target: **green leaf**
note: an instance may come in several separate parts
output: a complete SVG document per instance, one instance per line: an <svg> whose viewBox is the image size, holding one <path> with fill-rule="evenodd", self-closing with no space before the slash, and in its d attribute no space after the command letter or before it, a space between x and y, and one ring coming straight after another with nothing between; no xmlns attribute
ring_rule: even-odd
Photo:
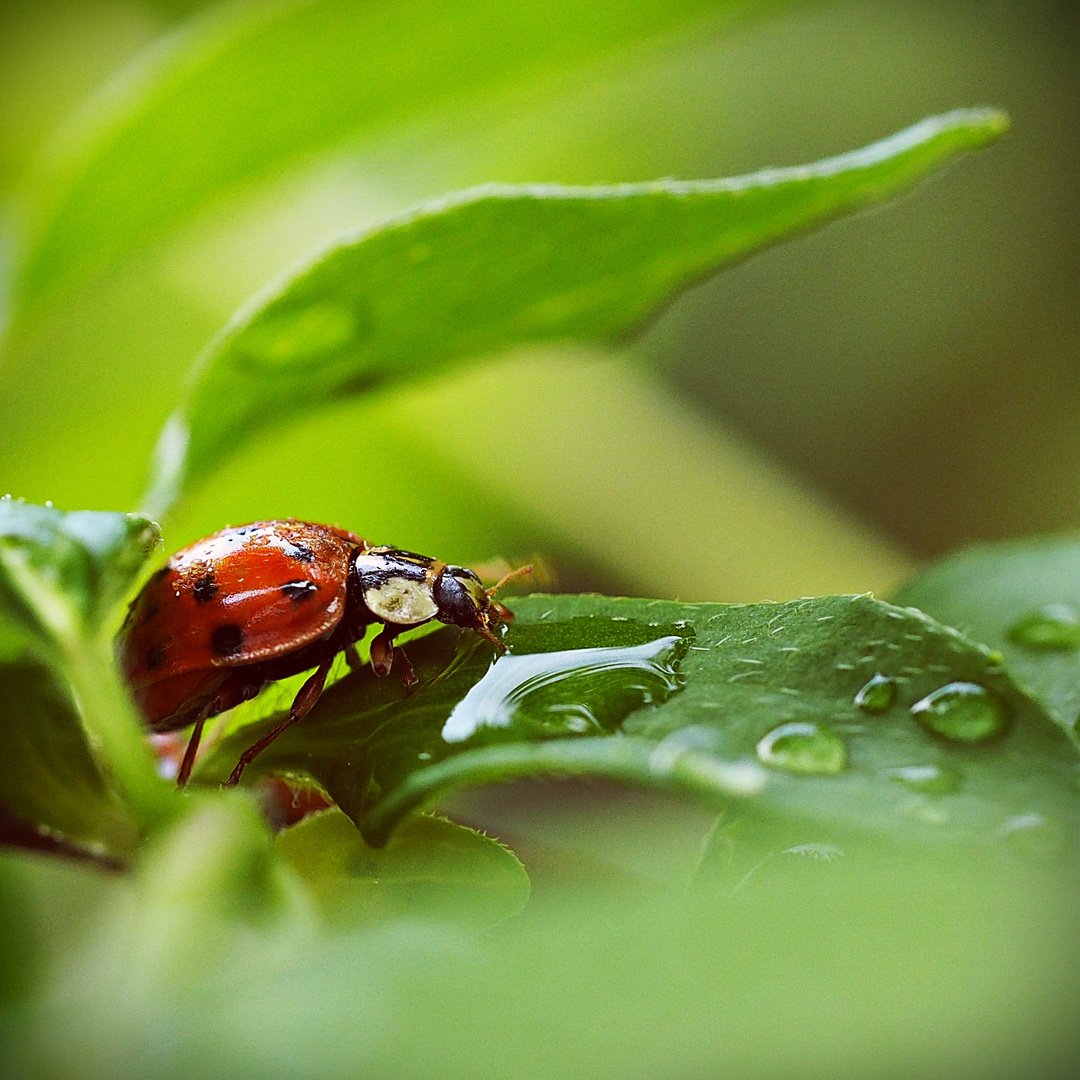
<svg viewBox="0 0 1080 1080"><path fill-rule="evenodd" d="M430 916L484 927L502 921L519 911L529 899L529 877L515 855L502 845L480 833L440 818L422 815L407 821L383 849L374 849L365 844L352 821L339 810L333 809L310 816L278 836L277 848L311 889L329 923L341 929L396 917L421 918Z"/></svg>
<svg viewBox="0 0 1080 1080"><path fill-rule="evenodd" d="M324 787L372 844L381 844L404 815L453 787L539 774L597 776L678 793L778 819L874 833L912 842L1032 848L1055 855L1068 848L1080 818L1073 754L1067 740L1036 703L1013 683L990 651L916 611L900 609L866 596L807 599L782 604L696 605L591 596L533 596L512 601L517 618L505 635L511 654L493 666L492 646L470 636L442 630L407 646L421 683L409 699L395 678L378 680L368 670L334 684L302 724L284 733L249 769L252 778L267 770L309 775ZM940 717L911 707L952 683L981 685L1001 729L994 736L970 744L933 732ZM202 766L205 778L226 776L239 753L270 721L234 732ZM891 700L871 711L857 706L856 695L878 673L894 680ZM827 754L806 753L805 737L820 735L827 743Z"/></svg>
<svg viewBox="0 0 1080 1080"><path fill-rule="evenodd" d="M82 770L86 758L74 748L88 740L107 781L121 793L143 826L170 819L174 810L114 663L111 638L115 608L152 550L161 542L157 527L146 518L129 514L85 511L68 512L6 499L0 500L0 625L8 657L25 649L37 655L68 684L79 713L57 703L53 692L40 677L40 670L28 665L8 672L12 678L23 677L29 682L10 698L21 705L8 713L6 723L22 725L16 735L24 765L33 759L39 771L55 770L49 786L60 786L77 775L81 787L94 788L94 780ZM103 835L116 833L107 813L98 830ZM55 756L60 747L76 756L69 761ZM49 722L36 727L32 716L48 715ZM50 825L48 818L34 817L34 824ZM26 810L29 800L20 796L18 808Z"/></svg>
<svg viewBox="0 0 1080 1080"><path fill-rule="evenodd" d="M58 834L79 846L125 858L133 852L139 839L138 829L129 814L103 780L87 744L78 714L69 697L57 684L47 669L32 661L0 665L0 799L26 821L53 835Z"/></svg>
<svg viewBox="0 0 1080 1080"><path fill-rule="evenodd" d="M0 501L0 616L11 629L7 633L23 634L49 653L81 637L97 633L131 585L140 567L161 541L157 527L146 518L130 514L87 511L68 512L5 498Z"/></svg>
<svg viewBox="0 0 1080 1080"><path fill-rule="evenodd" d="M215 195L326 150L414 121L471 94L490 94L522 80L550 77L714 11L741 13L776 4L704 0L602 0L587 6L559 0L539 5L520 5L507 0L424 2L408 5L360 0L277 0L272 3L223 4L153 46L74 118L25 182L22 260L16 278L17 303L31 307L106 266L191 213Z"/></svg>
<svg viewBox="0 0 1080 1080"><path fill-rule="evenodd" d="M1073 535L976 546L939 561L902 588L895 602L916 607L1000 652L1010 673L1035 696L1060 726L1080 743L1076 728L1080 705L1080 540Z"/></svg>
<svg viewBox="0 0 1080 1080"><path fill-rule="evenodd" d="M738 179L569 188L552 186L484 187L431 204L333 247L246 307L208 348L195 371L187 402L162 433L150 506L158 515L171 504L184 483L207 474L253 431L330 400L369 391L379 384L450 362L532 342L556 339L607 340L632 332L681 290L701 277L795 234L897 194L957 155L989 144L1006 129L1004 115L986 109L957 112L929 119L870 147L805 167L767 171Z"/></svg>

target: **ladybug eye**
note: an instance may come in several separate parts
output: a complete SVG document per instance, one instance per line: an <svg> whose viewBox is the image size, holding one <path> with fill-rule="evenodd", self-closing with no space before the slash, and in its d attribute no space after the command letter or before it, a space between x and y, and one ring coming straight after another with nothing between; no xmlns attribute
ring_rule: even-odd
<svg viewBox="0 0 1080 1080"><path fill-rule="evenodd" d="M480 614L488 608L488 597L480 581L472 572L460 567L448 567L438 578L435 588L435 598L439 607L438 617L441 621L465 627L476 627Z"/></svg>

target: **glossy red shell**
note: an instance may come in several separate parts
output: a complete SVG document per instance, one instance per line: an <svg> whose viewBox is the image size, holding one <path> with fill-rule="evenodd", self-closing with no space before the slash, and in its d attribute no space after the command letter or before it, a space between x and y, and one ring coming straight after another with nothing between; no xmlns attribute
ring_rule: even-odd
<svg viewBox="0 0 1080 1080"><path fill-rule="evenodd" d="M189 701L209 698L234 668L285 655L332 633L344 614L350 557L368 545L351 533L318 524L290 520L261 522L223 530L176 553L148 583L132 604L119 640L121 666L150 724L156 727Z"/></svg>

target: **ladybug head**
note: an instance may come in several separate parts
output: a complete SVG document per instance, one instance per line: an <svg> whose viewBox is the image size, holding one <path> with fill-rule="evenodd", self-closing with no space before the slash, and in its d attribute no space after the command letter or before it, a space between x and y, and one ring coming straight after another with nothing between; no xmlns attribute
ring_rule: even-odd
<svg viewBox="0 0 1080 1080"><path fill-rule="evenodd" d="M524 567L507 575L491 589L485 589L477 575L469 569L457 566L446 566L435 582L434 597L439 609L437 617L440 621L474 630L505 651L505 646L495 635L494 630L500 623L512 620L513 615L506 607L494 599L494 595L512 578L531 571L532 567Z"/></svg>

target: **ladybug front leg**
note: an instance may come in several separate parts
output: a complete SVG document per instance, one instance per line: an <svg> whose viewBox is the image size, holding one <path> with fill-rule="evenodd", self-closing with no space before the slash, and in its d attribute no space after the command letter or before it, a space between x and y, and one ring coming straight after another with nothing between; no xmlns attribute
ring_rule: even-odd
<svg viewBox="0 0 1080 1080"><path fill-rule="evenodd" d="M303 685L297 694L287 717L242 753L236 766L223 786L233 786L237 784L245 768L249 764L287 728L301 720L312 708L322 693L326 679L335 659L331 657L322 663Z"/></svg>
<svg viewBox="0 0 1080 1080"><path fill-rule="evenodd" d="M393 643L395 637L404 628L387 624L371 643L371 664L376 675L384 677L390 673L396 651L406 695L410 695L418 681L412 665L404 651L400 647L395 650Z"/></svg>

